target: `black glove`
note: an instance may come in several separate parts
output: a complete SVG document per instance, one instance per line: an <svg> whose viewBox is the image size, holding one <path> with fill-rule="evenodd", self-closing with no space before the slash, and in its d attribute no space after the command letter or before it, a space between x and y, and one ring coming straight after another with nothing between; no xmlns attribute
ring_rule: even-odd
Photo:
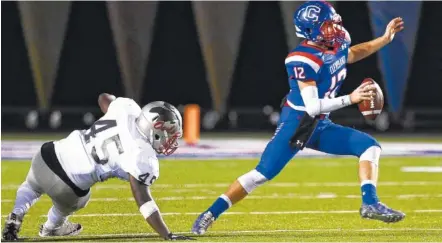
<svg viewBox="0 0 442 243"><path fill-rule="evenodd" d="M172 241L176 241L193 240L197 240L195 239L194 238L182 235L177 235L173 233L169 233L169 234L166 239L167 240Z"/></svg>

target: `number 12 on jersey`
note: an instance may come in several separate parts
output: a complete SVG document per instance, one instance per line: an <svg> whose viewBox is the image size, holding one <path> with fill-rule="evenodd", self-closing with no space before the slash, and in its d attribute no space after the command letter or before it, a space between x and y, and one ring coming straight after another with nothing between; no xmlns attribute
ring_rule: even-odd
<svg viewBox="0 0 442 243"><path fill-rule="evenodd" d="M293 69L294 73L294 77L297 79L305 79L304 68L302 67L294 67Z"/></svg>

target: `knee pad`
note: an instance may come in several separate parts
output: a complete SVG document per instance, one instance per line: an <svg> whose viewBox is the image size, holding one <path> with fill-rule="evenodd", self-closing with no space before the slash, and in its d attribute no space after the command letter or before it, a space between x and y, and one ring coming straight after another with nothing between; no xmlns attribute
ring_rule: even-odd
<svg viewBox="0 0 442 243"><path fill-rule="evenodd" d="M368 148L360 155L359 159L360 163L362 161L369 161L378 166L381 150L380 146L376 145L375 145Z"/></svg>
<svg viewBox="0 0 442 243"><path fill-rule="evenodd" d="M238 181L242 186L247 193L251 193L254 189L268 181L268 179L263 175L255 169L254 169L238 178Z"/></svg>

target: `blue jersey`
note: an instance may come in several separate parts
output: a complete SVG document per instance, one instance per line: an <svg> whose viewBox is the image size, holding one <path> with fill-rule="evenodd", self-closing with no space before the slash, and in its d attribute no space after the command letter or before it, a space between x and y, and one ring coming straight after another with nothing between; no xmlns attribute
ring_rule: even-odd
<svg viewBox="0 0 442 243"><path fill-rule="evenodd" d="M269 180L273 179L299 151L301 149L297 145L304 146L308 148L327 153L337 155L351 155L359 157L368 149L374 146L380 148L380 146L374 138L367 134L348 127L341 126L332 122L326 115L317 117L317 122L314 129L307 139L298 136L296 141L293 141L295 135L302 124L304 115L306 117L304 103L300 93L298 82L315 81L317 85L319 98L324 99L333 98L339 90L346 76L346 66L348 55L348 50L350 42L348 37L348 41L344 44L332 51L323 50L317 47L309 45L304 42L294 49L288 56L285 61L286 66L289 77L290 92L287 96L287 101L285 105L282 109L277 128L273 137L266 147L262 155L259 163L255 169Z"/></svg>
<svg viewBox="0 0 442 243"><path fill-rule="evenodd" d="M318 95L320 99L334 98L342 85L347 73L346 66L348 54L349 43L344 44L339 48L332 51L327 51L308 44L304 41L289 53L285 61L286 68L289 78L290 91L287 97L287 105L297 110L305 110L303 100L301 96L298 81L315 81L318 89Z"/></svg>

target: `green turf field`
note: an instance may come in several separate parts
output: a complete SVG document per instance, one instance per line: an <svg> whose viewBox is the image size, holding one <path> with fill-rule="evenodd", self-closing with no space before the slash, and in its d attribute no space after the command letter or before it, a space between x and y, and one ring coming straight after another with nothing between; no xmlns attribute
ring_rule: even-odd
<svg viewBox="0 0 442 243"><path fill-rule="evenodd" d="M369 133L381 142L412 142L421 143L425 142L438 143L442 143L442 136L440 133L432 134L394 134L376 133L378 134ZM60 139L66 137L69 133L4 133L0 135L2 140L42 140L46 141ZM227 132L219 133L214 133L206 132L201 134L201 139L228 139L235 138L258 139L269 139L273 136L273 132L260 132L262 133L250 132L228 133Z"/></svg>
<svg viewBox="0 0 442 243"><path fill-rule="evenodd" d="M196 238L200 241L233 241L237 242L278 241L342 241L346 242L427 241L442 241L442 173L409 173L401 172L402 166L442 166L442 158L385 158L381 160L381 175L378 190L381 200L390 206L404 211L408 215L403 222L391 224L361 219L357 211L360 205L360 190L357 181L357 160L348 158L298 159L292 161L276 179L255 191L249 198L232 208L216 222L206 235ZM189 234L190 228L198 213L206 209L226 189L229 183L255 166L256 160L221 160L199 161L170 160L161 162L160 177L151 189L171 231ZM83 241L156 241L160 240L144 221L131 197L129 184L115 179L96 185L92 192L92 199L88 206L73 216L70 220L82 223L84 227L81 237L52 240ZM2 217L8 214L12 207L17 187L25 179L30 162L14 162L2 161ZM45 215L51 205L48 197L43 196L29 212L22 227L21 236L37 242L37 229L46 219Z"/></svg>

